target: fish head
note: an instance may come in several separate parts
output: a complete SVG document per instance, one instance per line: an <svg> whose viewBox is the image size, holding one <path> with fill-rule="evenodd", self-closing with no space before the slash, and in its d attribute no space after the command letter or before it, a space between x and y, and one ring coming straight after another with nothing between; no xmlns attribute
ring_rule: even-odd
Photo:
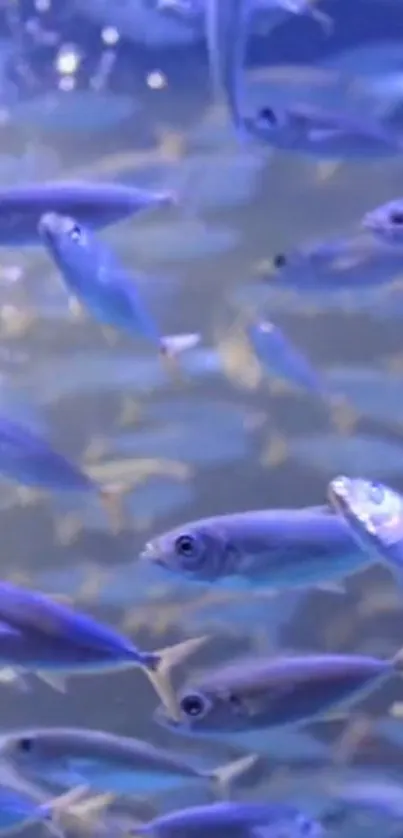
<svg viewBox="0 0 403 838"><path fill-rule="evenodd" d="M356 540L364 547L382 555L403 540L403 497L397 492L383 484L359 478L351 478L344 476L339 476L329 483L329 498L336 510L345 520Z"/></svg>
<svg viewBox="0 0 403 838"><path fill-rule="evenodd" d="M88 270L92 274L96 270L97 250L90 232L73 218L55 213L50 212L41 216L38 225L38 232L41 240L58 267L63 271L76 276L80 276Z"/></svg>
<svg viewBox="0 0 403 838"><path fill-rule="evenodd" d="M383 241L395 244L403 244L403 201L399 200L395 200L368 212L363 217L361 223L362 228Z"/></svg>
<svg viewBox="0 0 403 838"><path fill-rule="evenodd" d="M157 710L155 718L157 722L175 732L193 736L198 735L208 737L246 732L260 725L261 714L264 713L267 702L267 690L265 680L255 676L254 663L250 664L250 659L240 660L202 671L198 677L188 681L176 696L176 720L170 719L167 709L161 706Z"/></svg>
<svg viewBox="0 0 403 838"><path fill-rule="evenodd" d="M165 706L160 705L155 714L155 722L175 733L192 736L232 733L246 729L234 710L237 699L232 699L226 693L222 694L195 686L184 689L177 698L178 713L176 719L172 718Z"/></svg>
<svg viewBox="0 0 403 838"><path fill-rule="evenodd" d="M190 523L184 526L167 532L149 541L140 555L140 559L155 563L168 570L195 580L206 581L213 581L229 571L229 559L234 560L235 548L227 537L222 527L212 522Z"/></svg>
<svg viewBox="0 0 403 838"><path fill-rule="evenodd" d="M243 126L247 132L260 141L274 144L281 139L283 135L287 130L289 123L288 112L275 109L270 106L262 106L254 115L243 117Z"/></svg>
<svg viewBox="0 0 403 838"><path fill-rule="evenodd" d="M51 734L43 735L34 730L25 730L6 735L0 739L0 758L27 777L37 777L46 775L56 767L60 768L63 755L57 742Z"/></svg>

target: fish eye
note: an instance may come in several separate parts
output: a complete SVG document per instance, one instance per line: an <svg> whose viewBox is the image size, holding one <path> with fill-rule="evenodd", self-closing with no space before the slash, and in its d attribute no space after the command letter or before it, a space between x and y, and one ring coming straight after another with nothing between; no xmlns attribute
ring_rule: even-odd
<svg viewBox="0 0 403 838"><path fill-rule="evenodd" d="M403 211L400 211L396 210L391 213L389 217L390 222L395 225L402 226L403 226Z"/></svg>
<svg viewBox="0 0 403 838"><path fill-rule="evenodd" d="M21 752L27 753L31 751L33 746L33 740L28 737L24 737L18 741L18 747Z"/></svg>
<svg viewBox="0 0 403 838"><path fill-rule="evenodd" d="M383 503L384 497L384 491L382 486L373 483L371 485L369 494L371 502L372 502L378 505Z"/></svg>
<svg viewBox="0 0 403 838"><path fill-rule="evenodd" d="M276 115L273 110L269 107L263 107L258 113L258 120L262 122L267 123L273 126L277 125L277 119Z"/></svg>
<svg viewBox="0 0 403 838"><path fill-rule="evenodd" d="M273 263L274 267L279 269L285 267L287 261L285 255L281 253L277 254L273 257Z"/></svg>
<svg viewBox="0 0 403 838"><path fill-rule="evenodd" d="M206 703L203 698L203 697L196 693L192 693L184 696L180 701L180 709L184 712L186 716L194 718L200 717L205 713L206 709Z"/></svg>
<svg viewBox="0 0 403 838"><path fill-rule="evenodd" d="M76 224L71 228L70 232L70 236L71 240L78 243L81 241L82 235L81 229L79 225L77 224Z"/></svg>
<svg viewBox="0 0 403 838"><path fill-rule="evenodd" d="M177 553L187 558L191 557L195 554L196 548L196 541L192 536L187 534L183 534L178 537L175 542L175 548Z"/></svg>

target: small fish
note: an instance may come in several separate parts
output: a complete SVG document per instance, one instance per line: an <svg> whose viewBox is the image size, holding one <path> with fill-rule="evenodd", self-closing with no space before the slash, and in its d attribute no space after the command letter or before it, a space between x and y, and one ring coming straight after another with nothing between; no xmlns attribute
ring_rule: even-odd
<svg viewBox="0 0 403 838"><path fill-rule="evenodd" d="M345 113L326 109L319 106L304 104L296 104L280 109L264 106L255 115L242 117L238 115L238 124L254 138L274 148L310 154L321 157L363 160L380 156L388 156L401 153L403 147L402 140L397 134L374 121L355 119Z"/></svg>
<svg viewBox="0 0 403 838"><path fill-rule="evenodd" d="M46 249L60 271L64 281L75 302L80 301L100 323L125 332L132 336L142 336L157 348L163 357L171 357L187 349L193 348L199 341L199 336L194 334L185 334L173 336L161 336L157 324L142 303L135 281L117 261L108 247L91 235L90 231L79 224L75 219L53 213L47 213L40 218L39 231Z"/></svg>
<svg viewBox="0 0 403 838"><path fill-rule="evenodd" d="M263 369L296 386L307 391L321 400L334 411L334 422L341 427L352 424L353 414L343 396L334 393L321 375L313 367L307 357L303 355L297 347L293 345L279 327L267 320L261 320L250 323L247 327L246 332L254 352Z"/></svg>
<svg viewBox="0 0 403 838"><path fill-rule="evenodd" d="M143 652L124 636L87 615L76 612L66 605L40 593L19 587L6 582L0 582L0 662L14 671L16 680L25 688L24 672L33 672L56 689L64 691L66 679L69 675L105 671L122 667L138 666L144 669L162 702L171 702L170 670L199 647L205 638L190 639L163 650L152 652Z"/></svg>
<svg viewBox="0 0 403 838"><path fill-rule="evenodd" d="M76 465L54 449L42 438L23 425L4 417L0 417L0 473L24 487L54 492L73 493L84 495L99 495L115 531L120 529L122 516L120 508L121 490L119 486L101 486Z"/></svg>
<svg viewBox="0 0 403 838"><path fill-rule="evenodd" d="M363 217L361 224L363 229L368 231L384 243L395 246L403 245L403 199L396 199L380 206L366 213Z"/></svg>
<svg viewBox="0 0 403 838"><path fill-rule="evenodd" d="M255 658L239 659L229 664L220 665L186 685L178 695L179 712L176 719L170 718L165 706L160 705L155 716L157 722L173 731L187 735L213 735L243 733L247 731L308 722L312 720L329 717L348 703L355 702L365 696L392 675L401 673L403 665L401 651L393 658L384 660L363 655L329 654L276 658Z"/></svg>
<svg viewBox="0 0 403 838"><path fill-rule="evenodd" d="M339 476L330 481L328 492L330 501L337 512L346 523L357 543L373 557L386 563L395 573L398 582L403 583L403 498L401 494L381 483L358 478Z"/></svg>
<svg viewBox="0 0 403 838"><path fill-rule="evenodd" d="M217 516L188 523L151 540L140 555L143 560L154 562L191 580L215 582L223 578L237 577L256 585L285 589L309 585L326 586L330 581L359 570L366 565L365 553L354 548L348 530L327 507L309 507L300 509L261 510Z"/></svg>
<svg viewBox="0 0 403 838"><path fill-rule="evenodd" d="M209 838L213 835L217 838L226 838L229 834L235 838L288 838L319 838L322 834L321 824L305 814L295 806L285 803L250 803L224 802L192 807L174 811L157 817L145 824L138 824L133 831L133 835L151 835L155 838Z"/></svg>
<svg viewBox="0 0 403 838"><path fill-rule="evenodd" d="M72 216L82 223L93 229L102 228L145 210L154 208L174 205L176 201L173 192L154 192L144 189L112 183L70 182L52 182L48 183L5 187L0 189L0 245L11 246L41 244L38 228L40 218L46 213L60 213Z"/></svg>
<svg viewBox="0 0 403 838"><path fill-rule="evenodd" d="M213 89L218 98L222 89L234 126L239 129L245 127L240 111L240 104L243 70L245 62L248 37L248 28L255 9L261 6L273 14L273 28L290 15L309 15L316 20L329 32L333 24L329 16L317 10L309 0L267 0L263 3L257 3L253 0L206 0L206 38Z"/></svg>
<svg viewBox="0 0 403 838"><path fill-rule="evenodd" d="M399 248L392 248L370 234L335 238L306 245L286 253L280 252L274 255L268 268L261 272L262 279L280 288L309 292L316 292L329 297L329 306L333 296L346 292L359 291L361 295L366 291L377 289L390 283L401 270L401 253ZM372 306L375 313L377 308L372 299ZM370 309L371 299L365 306Z"/></svg>
<svg viewBox="0 0 403 838"><path fill-rule="evenodd" d="M83 789L74 789L48 803L41 803L25 791L0 783L0 835L12 834L30 824L39 823L44 823L52 834L60 838L64 835L62 825L63 815L68 814L71 807L83 797ZM101 804L98 809L103 809Z"/></svg>
<svg viewBox="0 0 403 838"><path fill-rule="evenodd" d="M188 780L208 781L221 792L226 792L233 781L255 762L255 757L244 757L210 771L199 769L179 756L140 740L99 731L76 728L43 728L25 730L3 736L0 741L0 756L22 776L36 782L46 782L52 785L72 786L80 777L80 783L101 792L134 793L145 790L152 791L161 788L171 788Z"/></svg>

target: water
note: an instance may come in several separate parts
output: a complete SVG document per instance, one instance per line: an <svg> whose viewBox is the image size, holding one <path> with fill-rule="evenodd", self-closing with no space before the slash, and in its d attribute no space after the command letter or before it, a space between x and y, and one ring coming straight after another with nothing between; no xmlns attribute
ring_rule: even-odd
<svg viewBox="0 0 403 838"><path fill-rule="evenodd" d="M52 593L63 593L96 616L133 632L140 646L154 649L189 635L213 631L218 639L196 663L223 659L237 651L359 651L390 656L401 646L401 613L397 593L388 574L377 566L349 580L345 596L312 590L285 593L271 599L236 591L218 604L211 591L173 583L164 576L148 577L135 560L148 537L190 519L238 510L323 503L328 479L341 470L363 471L403 489L401 394L401 317L393 300L374 307L362 293L343 310L326 299L289 300L252 279L263 260L312 240L347 234L366 210L396 196L403 173L400 159L323 167L313 158L239 146L226 118L213 112L202 36L185 27L142 28L130 11L136 4L76 0L68 14L61 0L48 8L22 1L14 7L3 4L0 46L1 186L36 179L102 178L151 187L177 189L183 204L117 225L103 234L129 268L143 273L142 292L166 333L201 331L203 344L183 361L183 378L172 382L153 352L119 335L112 345L95 323L73 319L55 270L41 249L0 251L0 289L3 340L0 349L1 411L48 435L54 445L79 463L92 451L92 462L123 461L134 487L126 499L131 523L122 534L113 538L96 503L81 509L54 499L22 506L7 486L0 485L3 577ZM403 14L398 2L336 2L323 5L337 25L328 41L311 20L290 20L271 35L251 39L249 100L283 102L294 97L340 106L344 93L337 81L323 88L311 68L327 62L336 65L340 51L387 42L386 57L402 46L396 39ZM28 696L4 687L0 696L2 730L29 725L80 725L136 736L196 754L214 764L239 751L232 745L179 741L153 724L149 708L155 699L141 672L71 679L67 697L34 680ZM239 307L257 302L354 403L361 416L352 440L336 439L322 409L309 398L241 387L224 369L216 347ZM238 794L246 799L283 795L316 809L317 764L330 766L354 713L346 719L248 741L245 749L265 752L261 769ZM402 747L400 726L388 713L401 694L399 681L390 681L358 710L371 718L369 733L357 741L349 763L398 775ZM264 456L280 429L289 447L280 459ZM159 801L159 809L191 802L179 789L176 797ZM400 277L395 263L390 279ZM270 71L279 64L293 69ZM201 789L194 800L207 798Z"/></svg>

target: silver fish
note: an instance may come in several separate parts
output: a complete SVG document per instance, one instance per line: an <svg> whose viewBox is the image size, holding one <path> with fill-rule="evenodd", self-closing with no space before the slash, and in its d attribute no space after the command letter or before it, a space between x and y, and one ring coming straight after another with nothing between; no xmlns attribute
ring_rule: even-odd
<svg viewBox="0 0 403 838"><path fill-rule="evenodd" d="M385 660L363 655L328 654L278 658L253 658L239 659L227 665L220 665L186 685L178 695L179 719L172 719L161 704L156 713L156 721L173 731L187 735L213 735L243 733L247 731L301 723L327 716L345 704L358 700L373 690L394 673L400 673L402 669L402 653L398 652L394 658Z"/></svg>
<svg viewBox="0 0 403 838"><path fill-rule="evenodd" d="M186 780L208 780L222 792L226 792L231 783L255 761L255 757L248 756L211 770L199 769L181 757L141 740L83 728L48 728L26 729L3 736L0 740L0 757L26 779L37 782L66 787L79 783L102 792L133 793L146 788L150 790L173 786Z"/></svg>
<svg viewBox="0 0 403 838"><path fill-rule="evenodd" d="M136 825L135 834L151 835L155 838L211 838L212 834L216 838L264 838L319 838L322 833L321 825L294 806L287 803L248 803L226 802L192 807L171 812L155 818L147 824Z"/></svg>
<svg viewBox="0 0 403 838"><path fill-rule="evenodd" d="M365 553L354 548L348 530L327 507L310 507L299 509L261 510L217 516L187 523L163 534L148 542L141 554L143 560L155 562L172 571L194 580L213 582L226 577L238 577L257 585L261 584L276 589L285 589L308 585L322 585L326 588L326 582L361 569L366 563Z"/></svg>
<svg viewBox="0 0 403 838"><path fill-rule="evenodd" d="M344 476L339 476L331 481L328 489L329 499L341 517L345 521L357 543L371 555L385 562L396 574L399 581L403 582L403 495L381 483L358 478L351 478Z"/></svg>

